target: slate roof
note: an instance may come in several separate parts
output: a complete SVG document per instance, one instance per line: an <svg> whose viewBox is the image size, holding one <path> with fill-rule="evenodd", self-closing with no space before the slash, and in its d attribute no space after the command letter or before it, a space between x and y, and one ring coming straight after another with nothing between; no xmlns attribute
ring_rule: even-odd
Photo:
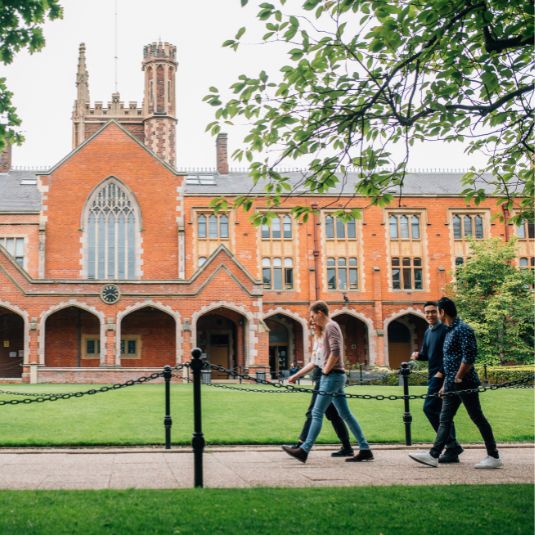
<svg viewBox="0 0 535 535"><path fill-rule="evenodd" d="M41 204L41 195L37 188L37 170L12 170L8 173L0 173L0 212L22 212L26 213L39 212Z"/></svg>
<svg viewBox="0 0 535 535"><path fill-rule="evenodd" d="M438 172L408 173L405 178L403 189L403 195L425 196L430 195L460 195L465 188L461 183L462 172ZM212 174L215 184L210 184L208 179L210 172L198 173L185 173L191 178L186 180L185 193L192 195L207 194L205 195L242 194L251 192L252 183L247 172L232 173L225 175ZM339 183L325 194L329 195L339 195L342 187L343 194L353 194L358 177L356 173L348 174L347 180L343 185ZM289 172L283 174L289 177L291 185L297 185L296 194L303 193L302 181L304 176L304 172ZM252 192L260 195L264 189L260 181ZM492 193L493 188L485 183L480 184L488 193ZM399 188L390 189L394 194L399 193ZM194 177L201 177L196 181ZM193 182L205 182L203 184Z"/></svg>
<svg viewBox="0 0 535 535"><path fill-rule="evenodd" d="M4 174L0 174L0 212L40 212L41 195L37 188L37 173L47 170L26 170L16 169ZM244 172L232 172L227 175L219 175L215 172L178 172L188 177L185 186L185 195L225 195L244 194L250 192L252 184L248 174ZM406 177L403 192L404 196L438 196L443 195L454 196L459 195L464 188L461 183L463 173L443 172L423 172L421 173L408 173ZM300 183L303 179L303 173L292 171L288 175L292 184L297 185L296 194L302 193L304 189ZM350 174L343 188L343 193L352 195L357 178L357 174ZM326 193L329 195L338 195L340 191L340 184ZM264 191L260 182L253 191L259 195ZM485 189L491 194L492 188L485 184ZM392 193L399 193L399 189L392 189Z"/></svg>

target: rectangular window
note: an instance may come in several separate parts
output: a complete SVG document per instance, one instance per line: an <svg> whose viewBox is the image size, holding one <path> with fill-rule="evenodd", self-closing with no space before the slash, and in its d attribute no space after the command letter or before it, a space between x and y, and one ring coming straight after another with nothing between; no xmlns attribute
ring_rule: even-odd
<svg viewBox="0 0 535 535"><path fill-rule="evenodd" d="M262 240L291 240L293 237L293 222L290 215L282 215L273 217L269 223L265 223L261 225L261 236Z"/></svg>
<svg viewBox="0 0 535 535"><path fill-rule="evenodd" d="M282 290L282 263L280 258L272 258L273 276L273 289L278 290Z"/></svg>
<svg viewBox="0 0 535 535"><path fill-rule="evenodd" d="M327 288L330 290L337 290L358 289L358 271L357 258L353 257L349 258L341 257L335 258L329 257L327 260Z"/></svg>
<svg viewBox="0 0 535 535"><path fill-rule="evenodd" d="M81 344L82 350L81 359L100 359L100 338L96 335L87 334L83 334Z"/></svg>
<svg viewBox="0 0 535 535"><path fill-rule="evenodd" d="M395 290L405 289L403 290L423 289L423 278L421 258L417 257L412 258L410 257L393 257L391 261L392 283L392 288Z"/></svg>
<svg viewBox="0 0 535 535"><path fill-rule="evenodd" d="M527 239L527 238L531 239L535 238L535 222L524 221L516 227L516 234L519 239Z"/></svg>
<svg viewBox="0 0 535 535"><path fill-rule="evenodd" d="M453 236L455 240L473 239L480 240L484 239L485 235L483 220L483 214L456 214L458 213L452 215Z"/></svg>
<svg viewBox="0 0 535 535"><path fill-rule="evenodd" d="M390 214L389 219L389 224L390 240L420 240L421 236L420 220L420 216L416 214Z"/></svg>
<svg viewBox="0 0 535 535"><path fill-rule="evenodd" d="M352 240L356 240L356 222L354 218L346 222L342 219L329 215L325 215L325 235L326 239L343 241L347 239Z"/></svg>
<svg viewBox="0 0 535 535"><path fill-rule="evenodd" d="M138 335L129 335L121 338L120 349L121 347L121 359L137 359L141 357L141 337Z"/></svg>
<svg viewBox="0 0 535 535"><path fill-rule="evenodd" d="M287 289L293 289L294 284L293 275L293 260L290 258L262 258L262 275L263 287L266 289L278 290Z"/></svg>
<svg viewBox="0 0 535 535"><path fill-rule="evenodd" d="M336 268L335 259L333 258L327 258L327 285L328 289L336 289Z"/></svg>
<svg viewBox="0 0 535 535"><path fill-rule="evenodd" d="M209 214L199 213L197 216L197 239L229 239L229 220L227 215L223 214Z"/></svg>
<svg viewBox="0 0 535 535"><path fill-rule="evenodd" d="M24 267L25 251L25 238L21 237L0 237L0 245L4 247L7 251L14 259L20 267Z"/></svg>
<svg viewBox="0 0 535 535"><path fill-rule="evenodd" d="M286 289L293 289L293 260L290 258L285 258L284 263L284 284Z"/></svg>

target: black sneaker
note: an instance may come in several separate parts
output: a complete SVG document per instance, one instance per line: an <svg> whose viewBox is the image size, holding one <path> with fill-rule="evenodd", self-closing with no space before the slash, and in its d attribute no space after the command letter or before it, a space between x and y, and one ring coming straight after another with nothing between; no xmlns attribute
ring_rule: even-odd
<svg viewBox="0 0 535 535"><path fill-rule="evenodd" d="M352 457L354 454L354 450L351 448L347 448L343 447L336 451L332 453L331 452L331 457Z"/></svg>
<svg viewBox="0 0 535 535"><path fill-rule="evenodd" d="M373 461L374 457L372 451L368 449L364 450L360 450L357 455L354 456L345 460L345 462L354 462Z"/></svg>
<svg viewBox="0 0 535 535"><path fill-rule="evenodd" d="M447 449L444 454L440 456L438 462L442 464L449 464L458 463L460 462L459 457L459 456L454 449Z"/></svg>

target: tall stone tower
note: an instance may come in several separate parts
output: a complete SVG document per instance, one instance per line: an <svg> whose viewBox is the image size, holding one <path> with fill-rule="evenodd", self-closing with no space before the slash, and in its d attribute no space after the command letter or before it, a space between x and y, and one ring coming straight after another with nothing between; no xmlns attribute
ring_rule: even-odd
<svg viewBox="0 0 535 535"><path fill-rule="evenodd" d="M176 162L176 122L175 78L177 65L176 56L176 47L168 43L155 42L144 47L142 68L145 73L145 85L143 107L145 145L174 167Z"/></svg>
<svg viewBox="0 0 535 535"><path fill-rule="evenodd" d="M118 92L114 92L106 107L102 101L96 101L91 107L88 80L89 76L86 65L85 44L80 44L78 65L76 79L77 94L72 115L73 148L77 147L112 119L119 123L166 162L174 167L176 162L176 108L175 97L176 47L168 43L159 42L145 46L142 67L145 74L144 100L140 108L134 100L125 105Z"/></svg>

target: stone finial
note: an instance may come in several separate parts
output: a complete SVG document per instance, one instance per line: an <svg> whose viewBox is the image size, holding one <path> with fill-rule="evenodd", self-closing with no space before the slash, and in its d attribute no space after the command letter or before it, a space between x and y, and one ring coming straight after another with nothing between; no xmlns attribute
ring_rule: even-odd
<svg viewBox="0 0 535 535"><path fill-rule="evenodd" d="M86 65L85 49L85 43L80 43L79 48L79 55L77 73L76 77L77 97L77 103L82 104L88 103L90 98L89 96L88 73Z"/></svg>

